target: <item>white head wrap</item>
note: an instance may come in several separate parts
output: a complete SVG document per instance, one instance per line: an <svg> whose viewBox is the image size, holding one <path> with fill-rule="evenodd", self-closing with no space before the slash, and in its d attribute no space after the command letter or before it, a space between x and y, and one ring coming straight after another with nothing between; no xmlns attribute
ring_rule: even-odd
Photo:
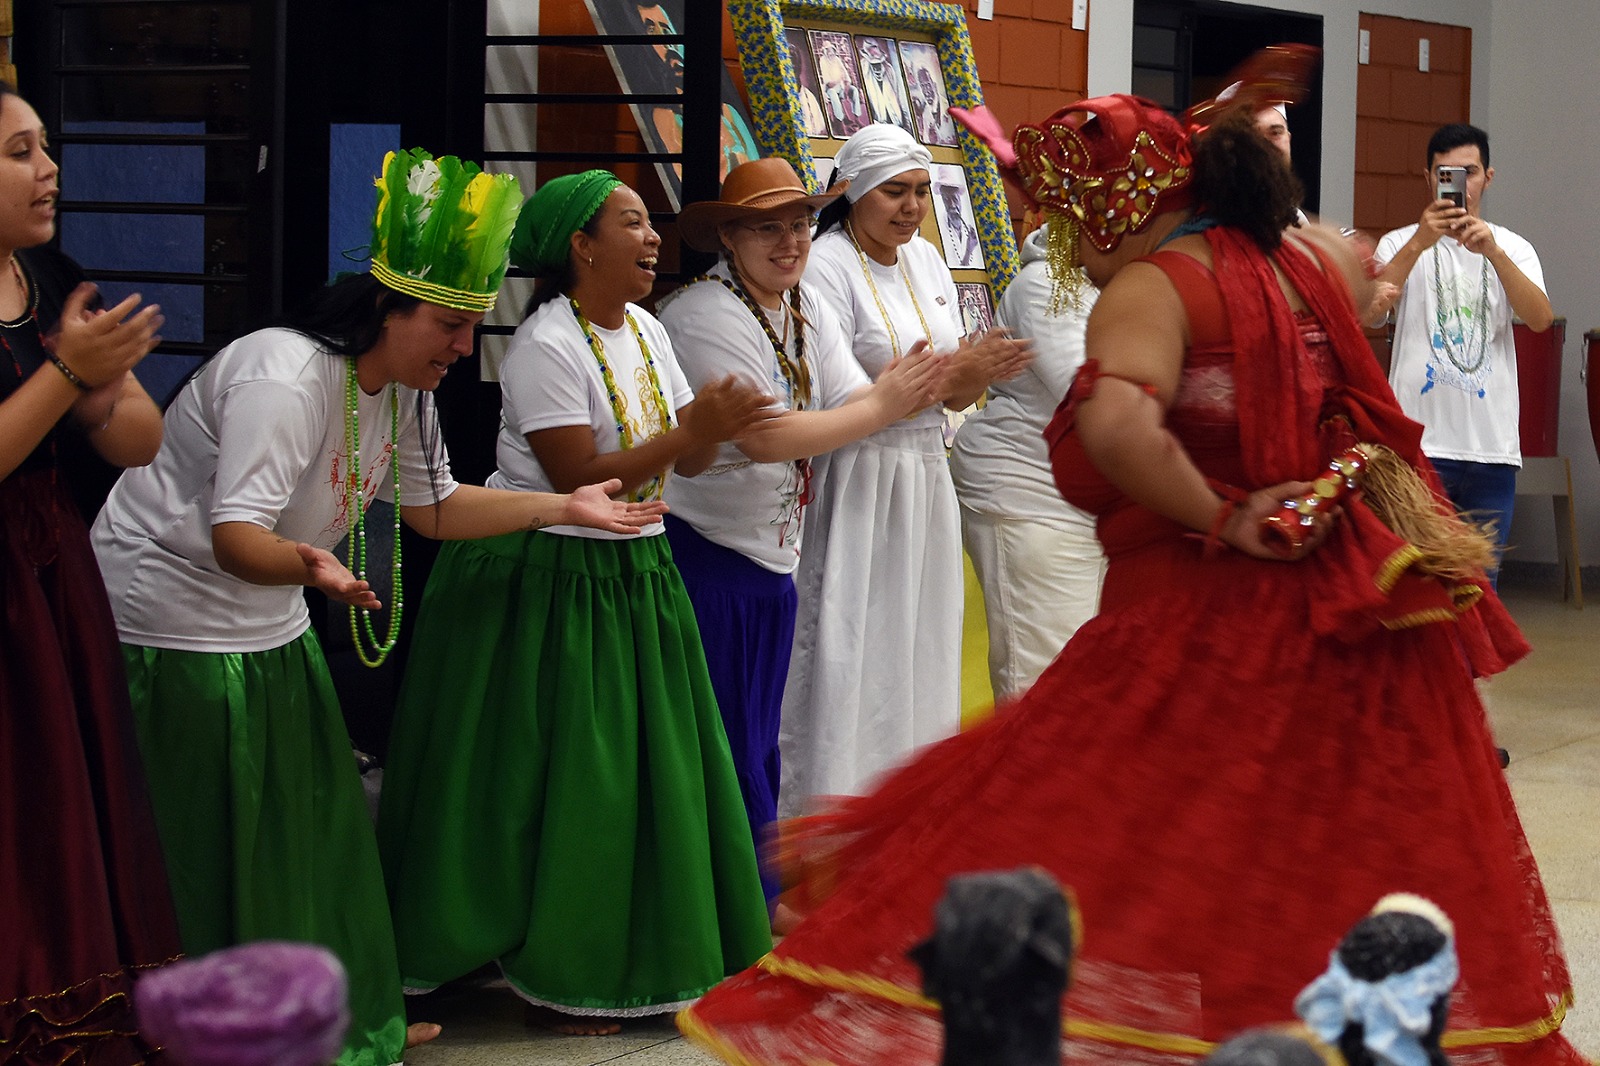
<svg viewBox="0 0 1600 1066"><path fill-rule="evenodd" d="M932 161L931 153L907 132L896 125L885 123L874 123L858 131L847 140L836 157L835 180L846 179L851 183L845 195L852 204L871 189L908 170L928 169Z"/></svg>

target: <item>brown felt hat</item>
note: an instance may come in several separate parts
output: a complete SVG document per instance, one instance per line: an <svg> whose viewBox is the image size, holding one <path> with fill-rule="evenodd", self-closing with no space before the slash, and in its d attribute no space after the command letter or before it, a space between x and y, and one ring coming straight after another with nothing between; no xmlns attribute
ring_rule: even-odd
<svg viewBox="0 0 1600 1066"><path fill-rule="evenodd" d="M679 235L690 247L703 251L721 251L721 245L717 229L722 223L747 219L798 204L817 210L841 196L848 186L848 181L839 181L822 194L810 195L790 163L781 157L769 157L746 162L732 168L724 182L720 199L693 203L684 207L678 217Z"/></svg>

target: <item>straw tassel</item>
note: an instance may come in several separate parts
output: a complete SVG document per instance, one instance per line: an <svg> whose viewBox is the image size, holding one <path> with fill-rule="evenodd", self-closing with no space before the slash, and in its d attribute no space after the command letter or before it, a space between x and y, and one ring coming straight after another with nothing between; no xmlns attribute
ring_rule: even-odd
<svg viewBox="0 0 1600 1066"><path fill-rule="evenodd" d="M1476 581L1482 573L1496 565L1496 545L1491 526L1480 525L1454 512L1401 456L1382 444L1363 443L1358 446L1370 459L1362 484L1363 499L1384 524L1418 552L1413 569L1454 582Z"/></svg>

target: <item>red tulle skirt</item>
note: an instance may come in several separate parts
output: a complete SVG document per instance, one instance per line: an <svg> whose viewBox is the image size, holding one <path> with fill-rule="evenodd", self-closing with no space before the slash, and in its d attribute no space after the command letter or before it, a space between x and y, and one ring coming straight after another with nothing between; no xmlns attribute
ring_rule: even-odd
<svg viewBox="0 0 1600 1066"><path fill-rule="evenodd" d="M953 873L1041 865L1075 893L1085 930L1066 1001L1064 1056L1072 1062L1179 1063L1246 1027L1292 1019L1294 995L1323 970L1338 939L1386 893L1409 890L1437 901L1456 922L1462 970L1446 1042L1457 1062L1568 1065L1583 1061L1556 1031L1569 999L1569 979L1546 897L1504 779L1467 660L1462 627L1453 622L1317 636L1309 623L1327 567L1255 561L1234 553L1203 562L1195 539L1169 536L1112 560L1102 614L1081 630L1031 691L983 725L928 749L864 797L797 825L794 845L815 910L767 959L720 985L679 1018L684 1031L731 1063L909 1066L939 1061L940 1022L905 951L930 933L932 909Z"/></svg>

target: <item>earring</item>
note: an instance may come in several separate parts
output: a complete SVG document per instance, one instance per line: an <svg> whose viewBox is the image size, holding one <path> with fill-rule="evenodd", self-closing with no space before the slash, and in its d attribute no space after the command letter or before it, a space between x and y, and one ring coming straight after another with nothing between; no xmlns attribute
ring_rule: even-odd
<svg viewBox="0 0 1600 1066"><path fill-rule="evenodd" d="M592 256L586 258L587 265L593 269L594 263Z"/></svg>

